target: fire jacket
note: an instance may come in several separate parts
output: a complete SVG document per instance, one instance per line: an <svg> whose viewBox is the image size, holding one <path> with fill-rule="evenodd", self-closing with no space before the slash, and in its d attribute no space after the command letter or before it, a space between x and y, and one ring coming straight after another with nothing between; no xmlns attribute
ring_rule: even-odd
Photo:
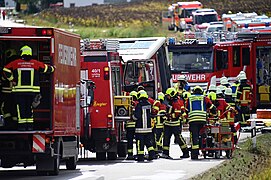
<svg viewBox="0 0 271 180"><path fill-rule="evenodd" d="M212 114L216 114L216 109L209 98L199 94L194 94L196 95L191 95L188 99L186 103L186 108L188 112L188 120L189 122L202 121L206 121L207 115L207 109L210 109L210 113Z"/></svg>
<svg viewBox="0 0 271 180"><path fill-rule="evenodd" d="M229 98L225 97L225 101L233 108L233 111L229 111L227 114L227 123L228 121L230 125L234 125L235 119L235 115L238 114L238 107L237 107L235 102L234 102L233 98Z"/></svg>
<svg viewBox="0 0 271 180"><path fill-rule="evenodd" d="M177 98L174 98L170 101L168 106L167 107L167 116L168 116L164 124L170 126L180 126L180 122L182 117L181 114L185 112L184 102L176 97Z"/></svg>
<svg viewBox="0 0 271 180"><path fill-rule="evenodd" d="M14 82L15 84L13 87L12 92L40 92L39 79L39 73L50 73L54 71L54 68L39 61L33 59L29 60L18 59L16 60L11 62L4 67L3 72L5 77L10 81Z"/></svg>
<svg viewBox="0 0 271 180"><path fill-rule="evenodd" d="M134 120L132 118L130 121L129 119L126 123L126 128L135 128L135 124L136 124ZM134 110L136 109L134 109L138 103L138 101L132 101L133 112L134 114Z"/></svg>
<svg viewBox="0 0 271 180"><path fill-rule="evenodd" d="M239 85L237 95L237 102L239 102L241 106L247 106L251 103L252 95L252 88L250 84L245 82L243 84L243 82Z"/></svg>
<svg viewBox="0 0 271 180"><path fill-rule="evenodd" d="M225 100L226 99L220 98L219 97L216 101L216 105L215 103L217 109L217 113L218 117L220 117L222 119L226 118L227 115L226 114L222 115L222 114L228 110L229 110L230 106L231 107Z"/></svg>
<svg viewBox="0 0 271 180"><path fill-rule="evenodd" d="M152 114L157 115L158 115L155 119L156 128L163 128L163 124L166 119L166 109L167 109L166 105L159 100L156 100L153 105L152 110ZM165 116L162 116L163 115Z"/></svg>
<svg viewBox="0 0 271 180"><path fill-rule="evenodd" d="M135 133L150 133L152 132L151 119L151 105L148 101L147 99L140 99L138 102L138 103L135 108L135 111L133 117L134 118L136 123L135 128L136 126Z"/></svg>
<svg viewBox="0 0 271 180"><path fill-rule="evenodd" d="M237 91L238 93L237 89L238 91L238 86L241 84L238 83L234 83L231 85L232 93L232 97L235 98L237 97Z"/></svg>

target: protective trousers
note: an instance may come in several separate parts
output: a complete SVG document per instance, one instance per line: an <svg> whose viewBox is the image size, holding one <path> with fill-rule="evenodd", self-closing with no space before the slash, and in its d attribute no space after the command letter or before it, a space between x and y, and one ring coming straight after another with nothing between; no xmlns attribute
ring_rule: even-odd
<svg viewBox="0 0 271 180"><path fill-rule="evenodd" d="M194 122L189 122L189 126L190 136L192 140L191 157L196 156L200 155L199 154L199 135L200 131L206 123L207 122L201 121L192 121Z"/></svg>
<svg viewBox="0 0 271 180"><path fill-rule="evenodd" d="M14 93L15 95L16 102L17 106L18 122L18 128L26 128L26 125L32 125L32 129L33 127L33 122L34 124L33 116L33 112L32 105L34 98L36 94L34 93Z"/></svg>
<svg viewBox="0 0 271 180"><path fill-rule="evenodd" d="M144 148L146 145L149 155L149 159L151 160L153 159L155 155L153 146L152 142L153 136L152 132L148 133L136 133L136 137L137 153L137 160L140 161L144 161Z"/></svg>
<svg viewBox="0 0 271 180"><path fill-rule="evenodd" d="M162 151L163 143L162 145L163 135L163 128L156 128L155 131L155 136L156 144L158 152L161 151Z"/></svg>
<svg viewBox="0 0 271 180"><path fill-rule="evenodd" d="M170 140L172 135L173 134L174 134L177 144L179 145L183 153L185 152L183 151L187 151L187 146L185 141L181 134L181 130L179 125L175 126L172 126L164 125L164 130L163 147L163 154L168 155L169 155Z"/></svg>
<svg viewBox="0 0 271 180"><path fill-rule="evenodd" d="M133 156L133 140L135 136L135 128L133 127L127 127L126 129L127 133L126 131L127 144L127 148L128 156Z"/></svg>
<svg viewBox="0 0 271 180"><path fill-rule="evenodd" d="M237 131L234 125L232 124L230 125L231 131L233 134L234 140L234 144L237 144L237 139L238 141L237 135Z"/></svg>
<svg viewBox="0 0 271 180"><path fill-rule="evenodd" d="M241 119L241 124L240 122L241 126L243 126L247 124L247 120L250 119L250 110L249 106L244 106L242 105L240 109L241 109L241 114L242 118Z"/></svg>
<svg viewBox="0 0 271 180"><path fill-rule="evenodd" d="M2 96L1 112L4 118L5 122L5 129L8 130L13 130L17 129L17 119L16 106L14 104L14 94L10 93L2 93L3 97Z"/></svg>

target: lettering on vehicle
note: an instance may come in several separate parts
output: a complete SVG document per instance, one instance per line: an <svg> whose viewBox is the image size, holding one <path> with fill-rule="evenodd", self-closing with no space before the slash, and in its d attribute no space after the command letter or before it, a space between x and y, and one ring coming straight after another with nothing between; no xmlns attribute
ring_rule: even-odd
<svg viewBox="0 0 271 180"><path fill-rule="evenodd" d="M100 102L94 101L94 102L93 106L96 107L104 107L108 104L105 102Z"/></svg>
<svg viewBox="0 0 271 180"><path fill-rule="evenodd" d="M206 81L206 75L204 74L185 74L186 77L188 82L199 81ZM181 76L181 74L172 74L172 78L175 83L177 81L179 76Z"/></svg>
<svg viewBox="0 0 271 180"><path fill-rule="evenodd" d="M72 66L76 66L77 64L77 59L76 61L77 54L76 56L77 51L76 53L76 48L74 47L69 46L61 44L59 44L58 47L58 62L61 64L69 65Z"/></svg>
<svg viewBox="0 0 271 180"><path fill-rule="evenodd" d="M101 71L98 67L97 69L92 69L91 72L91 77L94 78L99 78L101 75Z"/></svg>

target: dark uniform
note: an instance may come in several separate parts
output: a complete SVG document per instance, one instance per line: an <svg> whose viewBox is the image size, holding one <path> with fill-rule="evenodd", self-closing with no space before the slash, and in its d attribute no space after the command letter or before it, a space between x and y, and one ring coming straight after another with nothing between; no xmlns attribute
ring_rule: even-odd
<svg viewBox="0 0 271 180"><path fill-rule="evenodd" d="M149 160L153 159L155 155L152 141L153 139L152 129L151 124L151 105L148 100L148 96L146 92L147 91L141 90L138 93L138 104L136 105L134 115L133 115L136 122L136 127L135 131L137 150L137 161L144 161L144 147L146 146L149 153Z"/></svg>
<svg viewBox="0 0 271 180"><path fill-rule="evenodd" d="M185 141L181 133L180 123L182 118L182 113L184 113L184 106L183 101L180 100L177 96L177 91L173 88L169 88L166 92L167 98L169 101L166 114L167 114L167 118L165 122L164 123L164 131L163 148L163 152L162 157L168 158L172 158L169 155L169 150L170 140L173 133L174 135L177 143L180 147L183 153L183 157L182 155L181 158L188 158L189 156L189 152Z"/></svg>
<svg viewBox="0 0 271 180"><path fill-rule="evenodd" d="M136 122L132 119L126 122L126 131L127 145L127 149L128 155L126 159L129 160L134 160L133 151L133 141L135 137L135 126ZM137 93L136 91L132 91L129 95L133 97L132 105L133 109L134 112L134 109L138 102L137 99Z"/></svg>
<svg viewBox="0 0 271 180"><path fill-rule="evenodd" d="M252 88L250 84L248 83L247 82L246 75L242 74L244 75L240 75L240 84L238 87L237 98L236 102L240 105L240 109L242 114L241 121L241 126L245 126L247 123L247 121L250 117L250 107L252 95Z"/></svg>
<svg viewBox="0 0 271 180"><path fill-rule="evenodd" d="M162 93L158 93L158 100L155 101L152 108L152 113L153 115L157 115L157 117L155 117L155 125L154 129L156 145L155 150L157 152L162 152L162 140L163 136L164 122L166 119L166 109L167 107L165 103L164 105L164 94Z"/></svg>
<svg viewBox="0 0 271 180"><path fill-rule="evenodd" d="M25 46L21 48L22 53L21 54L21 59L14 60L14 61L8 64L4 67L3 72L4 76L10 81L12 81L14 85L12 91L15 96L17 106L18 122L18 130L33 130L33 109L32 104L35 97L40 93L39 78L39 73L50 73L54 71L54 67L47 65L42 62L32 59L32 50L29 46Z"/></svg>
<svg viewBox="0 0 271 180"><path fill-rule="evenodd" d="M211 114L216 114L216 109L209 98L208 97L204 97L202 88L198 86L196 86L193 91L193 95L191 95L188 99L186 103L186 107L188 112L188 118L190 135L192 139L191 159L198 159L199 151L199 134L200 130L206 123L207 113L207 109L210 109Z"/></svg>

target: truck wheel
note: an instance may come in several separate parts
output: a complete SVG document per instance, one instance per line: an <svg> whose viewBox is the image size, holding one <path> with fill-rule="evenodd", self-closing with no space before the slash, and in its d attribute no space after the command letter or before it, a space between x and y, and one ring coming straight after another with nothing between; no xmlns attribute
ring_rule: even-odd
<svg viewBox="0 0 271 180"><path fill-rule="evenodd" d="M76 157L70 157L70 158L66 160L66 169L69 170L75 170L77 165Z"/></svg>
<svg viewBox="0 0 271 180"><path fill-rule="evenodd" d="M116 160L117 158L117 153L115 152L107 152L107 159L110 160Z"/></svg>
<svg viewBox="0 0 271 180"><path fill-rule="evenodd" d="M96 152L96 160L101 161L102 160L106 160L106 152Z"/></svg>
<svg viewBox="0 0 271 180"><path fill-rule="evenodd" d="M125 143L118 143L117 151L118 157L126 157L127 153L127 144Z"/></svg>

